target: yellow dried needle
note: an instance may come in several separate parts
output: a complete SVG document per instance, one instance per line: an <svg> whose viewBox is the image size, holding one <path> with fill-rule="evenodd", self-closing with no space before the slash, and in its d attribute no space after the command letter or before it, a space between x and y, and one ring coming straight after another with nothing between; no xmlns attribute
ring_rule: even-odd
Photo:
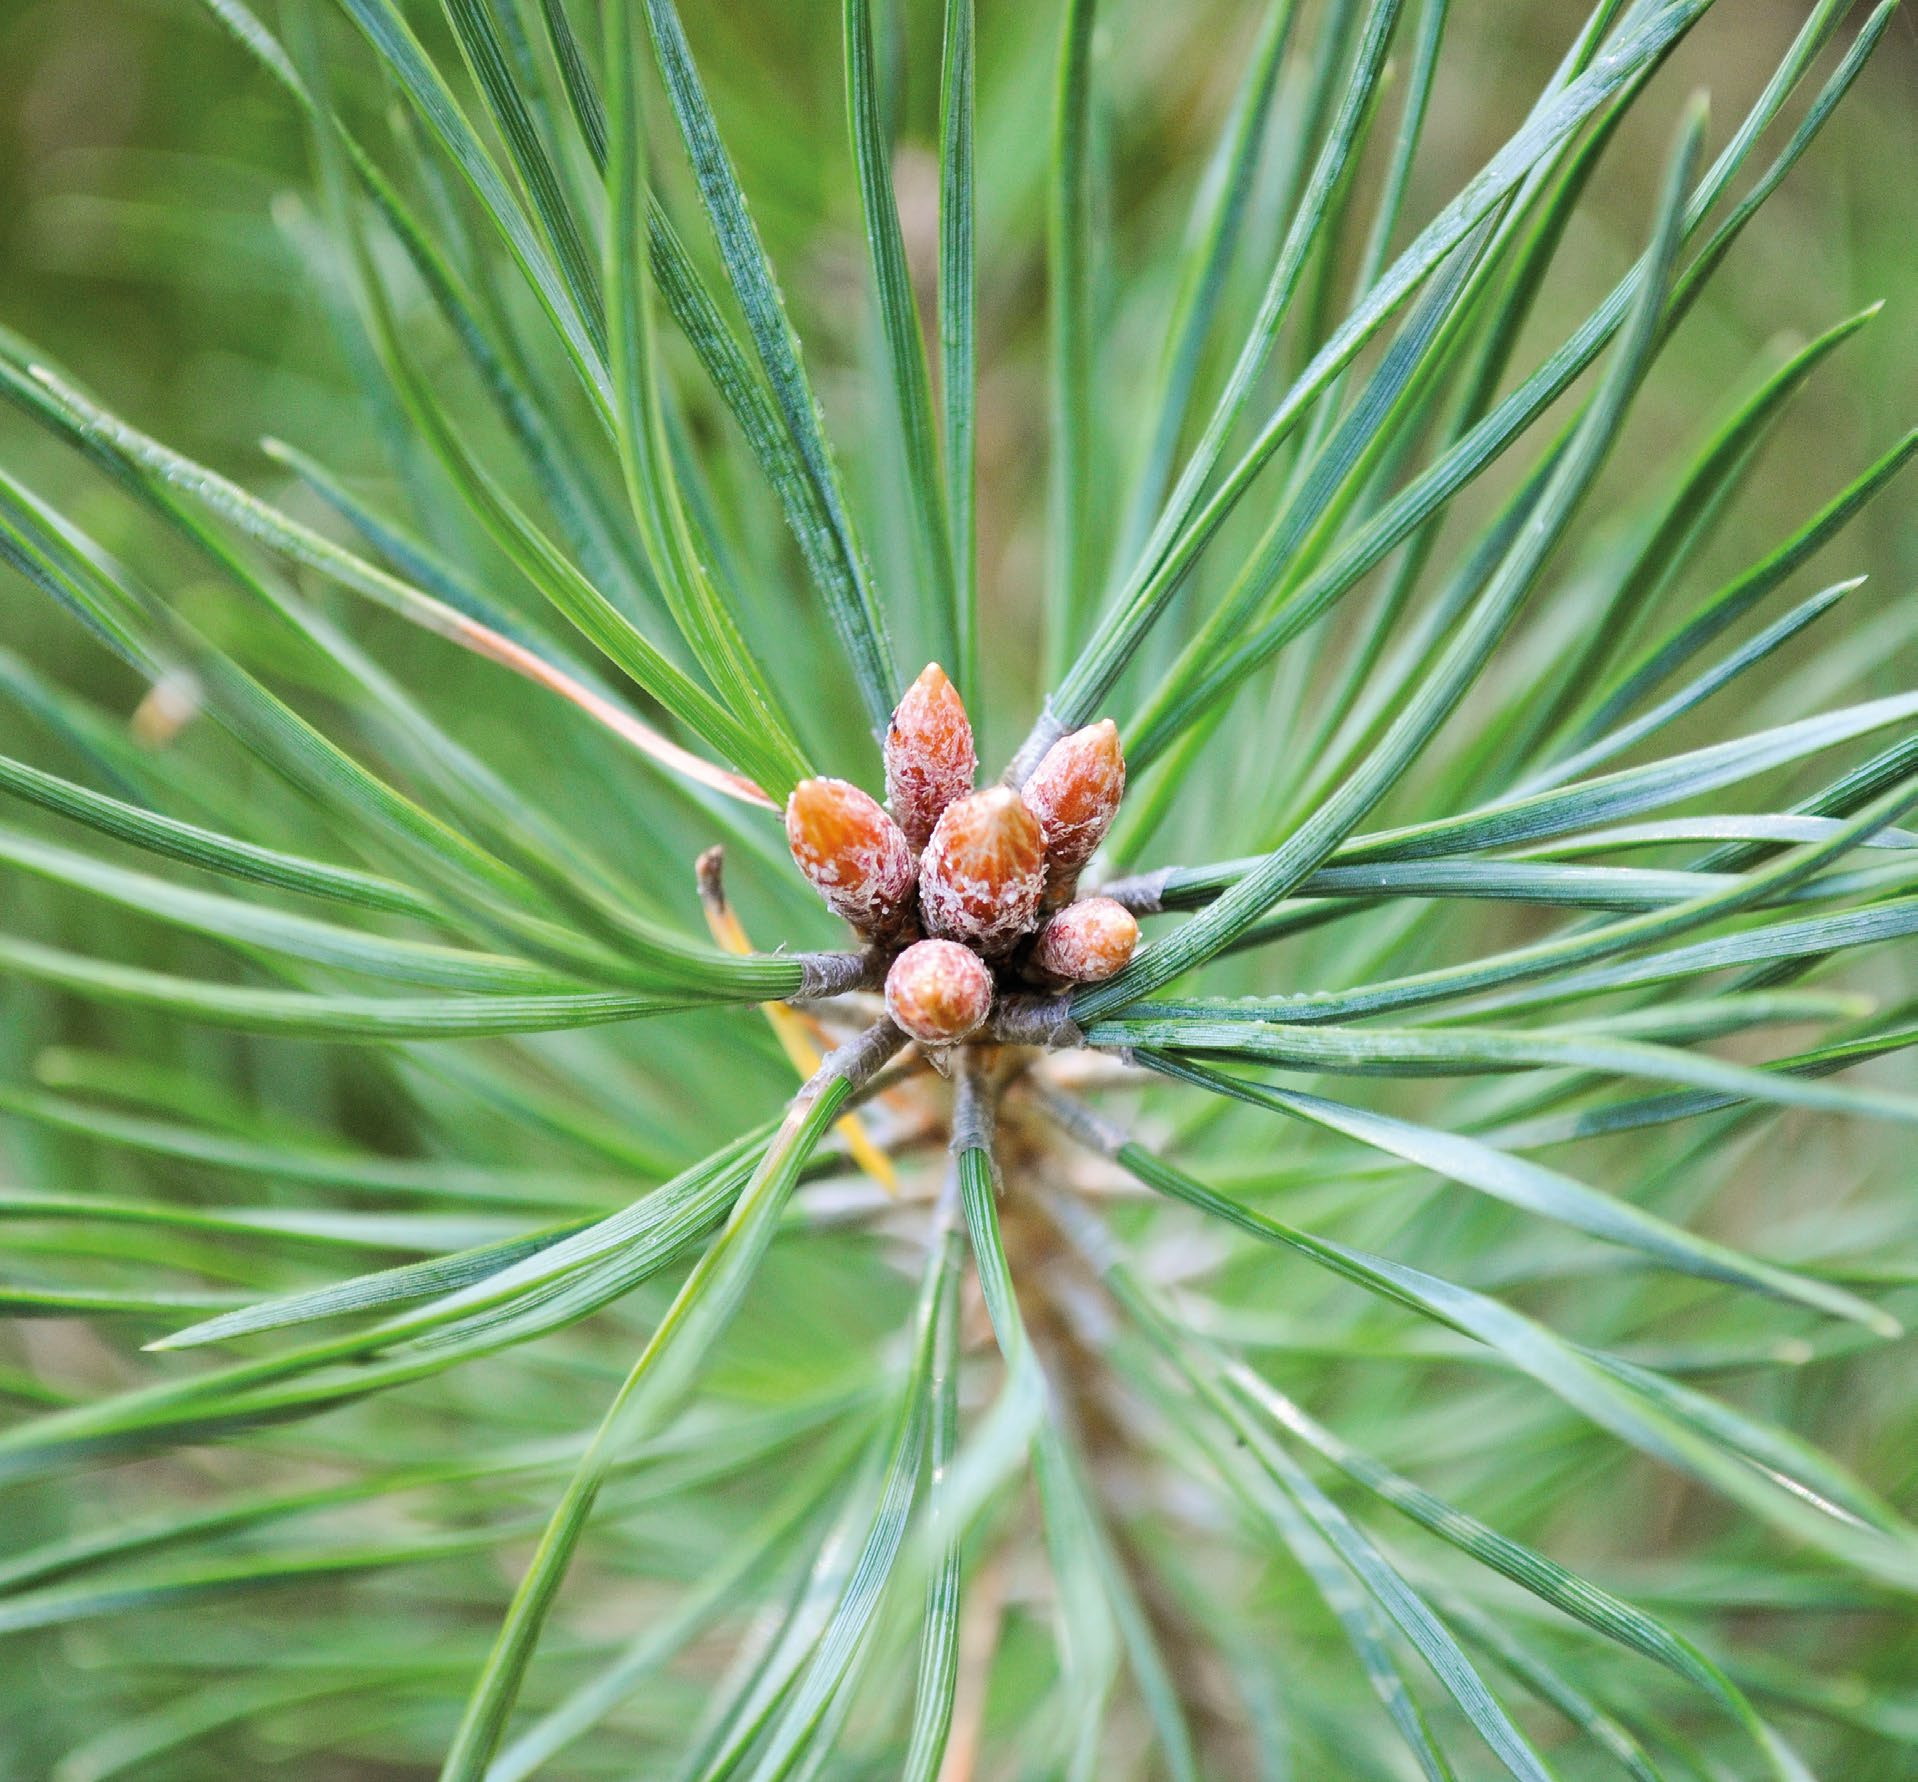
<svg viewBox="0 0 1918 1782"><path fill-rule="evenodd" d="M749 938L725 898L721 875L722 849L715 848L702 855L697 867L701 900L714 942L727 952L743 956L754 951ZM814 1042L812 1021L781 1001L761 1005L780 1044L802 1080L810 1078L822 1062L822 1054ZM835 1124L854 1162L889 1194L898 1195L898 1175L889 1157L874 1143L857 1114L847 1114Z"/></svg>

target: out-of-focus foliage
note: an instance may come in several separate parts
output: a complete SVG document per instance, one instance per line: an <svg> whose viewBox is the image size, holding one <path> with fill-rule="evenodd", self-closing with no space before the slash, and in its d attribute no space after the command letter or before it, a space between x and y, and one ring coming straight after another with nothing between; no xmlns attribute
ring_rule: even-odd
<svg viewBox="0 0 1918 1782"><path fill-rule="evenodd" d="M885 1196L818 1113L771 1133L792 1065L752 1004L799 993L791 959L719 958L705 947L692 863L723 842L743 928L770 953L834 944L784 858L776 823L629 750L556 699L411 624L376 576L160 462L86 404L621 690L634 710L704 755L775 784L801 763L874 784L853 568L807 554L683 333L615 235L604 311L653 303L668 466L633 480L685 494L690 530L771 691L727 687L725 651L676 628L614 437L635 444L614 375L604 425L521 274L351 21L380 0L286 0L284 66L365 141L543 407L546 461L518 451L344 140L292 98L197 0L13 0L0 11L0 1776L1774 1776L1898 1782L1918 1747L1918 1209L1913 1208L1911 784L1918 533L1894 479L1918 409L1918 33L1861 5L1816 13L1805 74L1699 228L1672 202L1728 143L1805 30L1809 9L1721 0L1609 111L1544 152L1525 213L1494 212L1369 343L1200 544L1153 532L1258 308L1348 73L1395 9L1301 3L1240 210L1192 397L1162 432L1169 319L1187 314L1206 238L1188 219L1267 22L1289 10L1102 4L1088 35L1077 185L1061 192L1061 7L981 5L970 192L977 200L977 672L967 687L989 772L1013 753L1049 692L1113 713L1135 752L1111 873L1172 869L1154 946L1075 1010L1089 1046L1012 1085L999 1111L1001 1195L985 1150L944 1151L953 1090L921 1071L863 1112L904 1179ZM687 35L834 446L897 668L964 660L964 561L930 562L894 360L872 298L838 6L684 4ZM1319 194L1324 232L1207 491L1228 474L1359 296L1519 131L1585 22L1544 0L1407 0L1375 95L1351 117L1354 170ZM1662 246L1683 318L1662 338L1656 278L1623 296L1590 365L1444 513L1312 626L1303 601L1475 417L1463 394L1504 316L1506 397ZM452 0L402 9L474 120L487 116L458 40L491 20L538 68L528 135L580 238L529 221L540 264L596 296L611 206L542 46L559 0ZM874 7L870 121L889 139L904 263L928 319L940 310L943 7ZM1324 871L1298 839L1445 674L1444 646L1530 597ZM654 75L643 6L647 172L757 391L760 361ZM1810 114L1817 136L1705 284L1686 283L1713 232ZM308 754L261 686L441 821ZM1394 224L1368 239L1422 72L1439 48ZM505 491L559 552L529 571L475 489ZM1500 527L1562 511L1567 532L1534 576ZM555 594L597 589L617 614L597 659ZM1765 579L1767 556L1854 488L1855 512ZM1815 101L1863 30L1877 47L1827 124ZM1562 219L1535 294L1521 270L1533 222ZM141 1348L205 1319L219 1359ZM1624 42L1680 0L1598 9ZM1701 154L1675 135L1692 89L1711 95ZM598 8L566 7L603 89ZM943 467L953 473L946 370L930 355ZM826 501L833 479L796 474L787 504Z"/></svg>

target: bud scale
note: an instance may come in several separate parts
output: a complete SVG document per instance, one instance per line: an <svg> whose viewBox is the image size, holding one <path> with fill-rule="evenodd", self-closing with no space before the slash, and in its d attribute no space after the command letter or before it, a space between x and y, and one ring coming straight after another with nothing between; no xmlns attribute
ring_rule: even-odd
<svg viewBox="0 0 1918 1782"><path fill-rule="evenodd" d="M1041 931L1030 960L1030 969L1046 978L1071 983L1098 983L1116 974L1130 961L1141 934L1136 919L1123 905L1110 898L1097 896L1075 901L1057 912Z"/></svg>
<svg viewBox="0 0 1918 1782"><path fill-rule="evenodd" d="M869 795L844 780L817 778L800 782L789 799L785 815L789 844L796 863L830 908L864 934L881 937L896 933L911 912L916 869L913 853L899 827Z"/></svg>
<svg viewBox="0 0 1918 1782"><path fill-rule="evenodd" d="M1100 845L1116 816L1125 788L1125 767L1116 724L1107 719L1068 734L1050 747L1024 788L1024 798L1040 822L1046 846L1051 886L1055 896L1069 895L1072 882Z"/></svg>
<svg viewBox="0 0 1918 1782"><path fill-rule="evenodd" d="M947 808L936 826L921 861L921 910L928 932L967 944L988 955L1007 951L1034 926L1045 884L1045 853L1040 823L1015 791L998 786L960 799Z"/></svg>
<svg viewBox="0 0 1918 1782"><path fill-rule="evenodd" d="M972 728L959 694L938 663L928 664L904 695L893 714L884 745L887 805L915 851L923 849L945 808L971 791L978 762Z"/></svg>
<svg viewBox="0 0 1918 1782"><path fill-rule="evenodd" d="M906 948L894 961L885 980L886 1007L894 1022L908 1035L926 1045L949 1045L965 1038L982 1026L991 1008L994 990L991 974L976 953L954 942L929 938Z"/></svg>

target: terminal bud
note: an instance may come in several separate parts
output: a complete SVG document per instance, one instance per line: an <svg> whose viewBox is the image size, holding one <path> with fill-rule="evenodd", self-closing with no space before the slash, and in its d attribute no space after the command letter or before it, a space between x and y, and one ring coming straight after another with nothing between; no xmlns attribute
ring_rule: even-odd
<svg viewBox="0 0 1918 1782"><path fill-rule="evenodd" d="M883 748L888 807L915 852L924 848L945 808L971 791L978 763L972 727L956 688L937 663L928 664L904 695L893 713Z"/></svg>
<svg viewBox="0 0 1918 1782"><path fill-rule="evenodd" d="M940 817L921 860L921 913L930 934L962 942L989 956L1010 950L1035 924L1047 876L1041 824L1016 791L999 786L958 799Z"/></svg>

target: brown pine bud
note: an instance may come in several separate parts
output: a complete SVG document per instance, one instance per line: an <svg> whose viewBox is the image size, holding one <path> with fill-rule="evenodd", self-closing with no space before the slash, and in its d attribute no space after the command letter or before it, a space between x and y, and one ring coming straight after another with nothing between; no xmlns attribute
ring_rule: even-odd
<svg viewBox="0 0 1918 1782"><path fill-rule="evenodd" d="M1066 735L1050 748L1024 788L1025 800L1039 820L1045 840L1051 888L1055 896L1069 894L1071 884L1107 834L1119 808L1125 786L1125 767L1116 725L1109 718Z"/></svg>
<svg viewBox="0 0 1918 1782"><path fill-rule="evenodd" d="M956 800L941 816L921 860L921 911L928 932L965 943L988 955L1007 951L1034 925L1045 883L1045 853L1039 821L1016 792L997 786Z"/></svg>
<svg viewBox="0 0 1918 1782"><path fill-rule="evenodd" d="M972 790L977 764L973 730L958 692L938 663L928 664L901 699L892 716L884 746L887 805L915 851L922 850L946 807Z"/></svg>
<svg viewBox="0 0 1918 1782"><path fill-rule="evenodd" d="M1133 914L1112 898L1095 896L1071 903L1053 915L1041 931L1030 961L1032 971L1049 979L1071 983L1096 983L1115 975L1131 960L1141 933Z"/></svg>
<svg viewBox="0 0 1918 1782"><path fill-rule="evenodd" d="M793 858L830 908L865 935L884 936L896 933L911 911L916 868L913 852L900 829L872 797L848 782L825 777L802 781L791 794L784 817Z"/></svg>
<svg viewBox="0 0 1918 1782"><path fill-rule="evenodd" d="M894 1022L911 1037L927 1045L949 1045L967 1037L984 1023L992 1004L994 981L979 955L955 942L928 938L905 949L892 963L885 982L886 1007Z"/></svg>

